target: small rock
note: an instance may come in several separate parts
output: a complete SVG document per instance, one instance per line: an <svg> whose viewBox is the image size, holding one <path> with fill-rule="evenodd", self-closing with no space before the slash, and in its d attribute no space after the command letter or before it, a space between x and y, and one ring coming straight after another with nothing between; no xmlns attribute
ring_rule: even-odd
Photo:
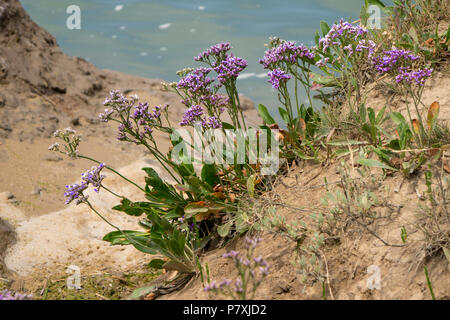
<svg viewBox="0 0 450 320"><path fill-rule="evenodd" d="M290 291L291 287L290 285L284 282L283 282L279 284L278 283L278 287L276 292L277 294L288 293Z"/></svg>
<svg viewBox="0 0 450 320"><path fill-rule="evenodd" d="M58 161L62 161L64 159L61 156L57 155L45 155L43 159L47 161L58 162Z"/></svg>
<svg viewBox="0 0 450 320"><path fill-rule="evenodd" d="M6 195L6 199L9 200L16 198L14 197L16 196L12 193L8 191L7 191L5 195Z"/></svg>
<svg viewBox="0 0 450 320"><path fill-rule="evenodd" d="M251 110L255 108L254 106L254 102L249 98L244 96L239 96L239 99L242 111L243 110Z"/></svg>
<svg viewBox="0 0 450 320"><path fill-rule="evenodd" d="M79 118L75 118L70 121L71 125L75 126L79 126L80 124L80 120Z"/></svg>
<svg viewBox="0 0 450 320"><path fill-rule="evenodd" d="M34 195L40 195L41 191L43 191L41 190L43 189L38 186L34 186L32 189L31 194Z"/></svg>

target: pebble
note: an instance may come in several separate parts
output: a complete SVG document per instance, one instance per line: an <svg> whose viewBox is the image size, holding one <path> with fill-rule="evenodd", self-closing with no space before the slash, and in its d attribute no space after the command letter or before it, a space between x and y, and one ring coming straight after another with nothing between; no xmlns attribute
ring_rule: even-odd
<svg viewBox="0 0 450 320"><path fill-rule="evenodd" d="M9 200L16 198L14 197L16 196L12 193L8 191L4 194L6 195L6 199Z"/></svg>
<svg viewBox="0 0 450 320"><path fill-rule="evenodd" d="M43 189L38 186L34 186L32 189L31 194L34 195L40 195L41 191L43 191L41 190Z"/></svg>
<svg viewBox="0 0 450 320"><path fill-rule="evenodd" d="M64 159L60 156L56 155L45 155L43 159L47 161L51 161L58 162L56 161L61 161Z"/></svg>

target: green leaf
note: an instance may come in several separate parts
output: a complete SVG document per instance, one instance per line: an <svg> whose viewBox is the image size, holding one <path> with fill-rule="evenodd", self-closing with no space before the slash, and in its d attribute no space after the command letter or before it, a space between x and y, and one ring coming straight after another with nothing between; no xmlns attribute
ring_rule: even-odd
<svg viewBox="0 0 450 320"><path fill-rule="evenodd" d="M382 8L384 8L387 6L380 0L366 0L366 7L368 7L370 5L376 5Z"/></svg>
<svg viewBox="0 0 450 320"><path fill-rule="evenodd" d="M273 119L265 106L261 104L259 104L258 109L259 114L262 118L266 124L271 125L276 123L274 119Z"/></svg>
<svg viewBox="0 0 450 320"><path fill-rule="evenodd" d="M326 144L333 146L342 146L357 145L361 145L366 144L368 143L363 141L349 140L337 140L335 141L329 142Z"/></svg>
<svg viewBox="0 0 450 320"><path fill-rule="evenodd" d="M247 190L250 196L250 197L254 197L255 181L255 175L251 175L247 180Z"/></svg>
<svg viewBox="0 0 450 320"><path fill-rule="evenodd" d="M312 81L322 85L325 87L334 87L338 86L338 82L331 76L325 76L317 74L318 73L311 72L312 77L311 78Z"/></svg>
<svg viewBox="0 0 450 320"><path fill-rule="evenodd" d="M227 237L230 232L231 227L233 223L231 222L229 222L217 227L217 231L219 235L220 236L224 238Z"/></svg>
<svg viewBox="0 0 450 320"><path fill-rule="evenodd" d="M220 181L217 173L216 166L213 164L204 164L201 173L201 177L203 181L207 183L212 187L216 186Z"/></svg>
<svg viewBox="0 0 450 320"><path fill-rule="evenodd" d="M222 127L225 129L231 130L235 130L235 127L233 125L226 122L222 122Z"/></svg>
<svg viewBox="0 0 450 320"><path fill-rule="evenodd" d="M116 206L112 208L114 210L123 212L131 216L139 216L143 213L150 209L151 205L151 203L146 202L142 202L134 203L129 200L125 198L121 199L121 204Z"/></svg>
<svg viewBox="0 0 450 320"><path fill-rule="evenodd" d="M288 113L286 110L280 107L281 108L278 108L279 113L281 117L285 122L288 126L290 123L290 121Z"/></svg>
<svg viewBox="0 0 450 320"><path fill-rule="evenodd" d="M196 202L192 202L194 203L189 203L184 209L185 215L185 219L188 219L200 213L205 213L209 211L210 209L202 203Z"/></svg>
<svg viewBox="0 0 450 320"><path fill-rule="evenodd" d="M444 247L442 247L444 253L446 257L448 262L450 263L450 250L449 250Z"/></svg>
<svg viewBox="0 0 450 320"><path fill-rule="evenodd" d="M154 286L145 287L134 290L130 296L128 296L127 300L132 300L139 299L144 296L146 296L157 289L157 285L152 285Z"/></svg>
<svg viewBox="0 0 450 320"><path fill-rule="evenodd" d="M398 170L377 160L373 159L359 159L357 162L362 165L366 166L379 168L386 169L394 171L398 171Z"/></svg>
<svg viewBox="0 0 450 320"><path fill-rule="evenodd" d="M396 124L396 125L401 126L408 126L406 121L402 114L398 112L393 112L389 114L391 118Z"/></svg>
<svg viewBox="0 0 450 320"><path fill-rule="evenodd" d="M330 30L330 28L327 22L323 21L321 21L320 24L321 32L322 30L322 35L325 37L328 33Z"/></svg>
<svg viewBox="0 0 450 320"><path fill-rule="evenodd" d="M379 124L383 122L383 118L385 113L386 108L386 104L379 112L376 118L376 124Z"/></svg>
<svg viewBox="0 0 450 320"><path fill-rule="evenodd" d="M160 269L162 269L164 264L167 262L161 259L153 259L148 265L149 268Z"/></svg>

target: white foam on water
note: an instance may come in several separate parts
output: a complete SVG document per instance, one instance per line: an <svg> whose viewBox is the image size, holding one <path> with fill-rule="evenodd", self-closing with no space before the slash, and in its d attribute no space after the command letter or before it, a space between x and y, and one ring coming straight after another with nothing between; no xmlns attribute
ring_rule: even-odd
<svg viewBox="0 0 450 320"><path fill-rule="evenodd" d="M206 7L204 6L198 6L198 10L203 11L204 11Z"/></svg>
<svg viewBox="0 0 450 320"><path fill-rule="evenodd" d="M258 78L263 78L267 77L267 73L260 73L255 76Z"/></svg>
<svg viewBox="0 0 450 320"><path fill-rule="evenodd" d="M120 4L121 5L116 5L114 9L117 13L118 12L121 11L124 7L124 5Z"/></svg>
<svg viewBox="0 0 450 320"><path fill-rule="evenodd" d="M161 51L165 52L166 50L167 52L167 48L165 47L161 47L160 50Z"/></svg>
<svg viewBox="0 0 450 320"><path fill-rule="evenodd" d="M241 80L249 78L256 76L256 73L243 73L238 76L238 80Z"/></svg>
<svg viewBox="0 0 450 320"><path fill-rule="evenodd" d="M171 26L171 23L164 23L166 24L162 24L157 27L162 30L167 29Z"/></svg>
<svg viewBox="0 0 450 320"><path fill-rule="evenodd" d="M122 30L126 30L126 26L120 26L120 28L118 29Z"/></svg>
<svg viewBox="0 0 450 320"><path fill-rule="evenodd" d="M111 38L113 39L117 39L117 35L112 35Z"/></svg>
<svg viewBox="0 0 450 320"><path fill-rule="evenodd" d="M148 53L146 52L140 52L140 55L143 56L148 56Z"/></svg>

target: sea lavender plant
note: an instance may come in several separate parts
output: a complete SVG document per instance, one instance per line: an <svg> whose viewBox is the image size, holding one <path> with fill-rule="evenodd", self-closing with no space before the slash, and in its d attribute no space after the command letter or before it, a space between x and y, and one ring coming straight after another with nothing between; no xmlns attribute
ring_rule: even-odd
<svg viewBox="0 0 450 320"><path fill-rule="evenodd" d="M230 53L231 47L230 43L219 43L211 47L194 58L195 61L204 63L208 66L194 69L189 68L181 70L177 73L181 78L179 83L165 84L165 89L170 89L178 94L182 99L182 103L186 105L189 111L186 117L190 118L190 108L201 106L205 117L197 119L204 129L213 128L221 128L220 119L221 114L227 109L235 128L246 128L246 124L242 112L236 82L239 75L248 65L247 61ZM192 121L184 121L184 118L180 125L192 125ZM208 76L213 70L217 77ZM227 93L225 95L218 92L223 89Z"/></svg>
<svg viewBox="0 0 450 320"><path fill-rule="evenodd" d="M392 80L398 84L405 96L411 96L418 119L418 127L416 124L416 120L412 118L411 111L407 102L407 111L412 130L417 139L419 146L423 147L427 137L427 132L424 128L423 115L424 109L419 106L425 107L422 102L422 94L426 80L432 76L433 68L418 68L420 57L411 53L409 50L398 49L394 49L386 51L379 55L372 58L372 63L380 75L390 75Z"/></svg>
<svg viewBox="0 0 450 320"><path fill-rule="evenodd" d="M261 238L252 238L246 237L244 241L244 246L246 250L245 254L240 254L239 252L232 250L224 254L223 257L232 260L239 274L238 278L234 280L225 279L219 283L213 281L204 287L204 291L217 293L238 300L254 299L257 289L265 278L269 273L269 264L260 256L254 258L254 251L257 246L262 240Z"/></svg>
<svg viewBox="0 0 450 320"><path fill-rule="evenodd" d="M309 74L311 65L315 63L315 54L308 48L302 44L298 45L294 42L272 37L268 45L269 49L265 53L263 58L259 61L265 69L269 70L268 75L270 79L268 82L272 84L272 88L277 89L280 102L284 105L286 113L286 123L289 129L295 127L297 121L294 114L293 103L290 96L287 84L288 80L293 78L295 82L294 86L295 94L295 103L297 113L299 116L301 107L299 103L298 88L299 82L303 87L310 103L309 107L312 107L312 101L310 93L311 84Z"/></svg>
<svg viewBox="0 0 450 320"><path fill-rule="evenodd" d="M330 85L339 87L345 93L346 99L352 111L355 111L357 106L361 103L362 98L361 93L361 88L367 80L367 74L370 74L369 62L376 52L377 44L371 39L371 35L366 27L360 25L356 25L342 19L337 23L333 24L331 28L324 22L321 23L323 35L322 39L317 35L316 46L315 50L318 57L315 65L327 75L325 76L314 76L314 81L318 82L322 85Z"/></svg>

